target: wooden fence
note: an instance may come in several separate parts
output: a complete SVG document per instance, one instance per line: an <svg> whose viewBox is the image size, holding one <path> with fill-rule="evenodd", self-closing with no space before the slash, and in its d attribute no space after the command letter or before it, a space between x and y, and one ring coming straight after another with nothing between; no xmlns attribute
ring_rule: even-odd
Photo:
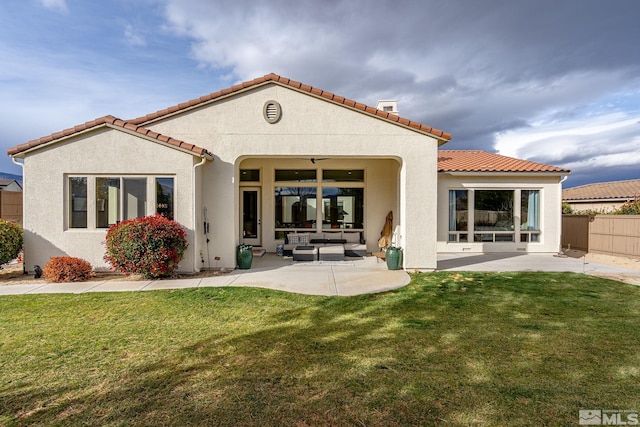
<svg viewBox="0 0 640 427"><path fill-rule="evenodd" d="M640 215L598 215L594 216L584 215L563 215L562 222L562 248L569 248L594 253L640 259Z"/></svg>
<svg viewBox="0 0 640 427"><path fill-rule="evenodd" d="M23 193L21 192L0 191L0 218L12 222L16 222L22 224L23 216Z"/></svg>

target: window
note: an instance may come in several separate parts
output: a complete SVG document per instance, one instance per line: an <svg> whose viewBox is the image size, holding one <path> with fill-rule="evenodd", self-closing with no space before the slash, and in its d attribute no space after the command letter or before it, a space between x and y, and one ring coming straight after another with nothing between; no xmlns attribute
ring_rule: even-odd
<svg viewBox="0 0 640 427"><path fill-rule="evenodd" d="M243 182L259 182L260 180L260 170L258 169L244 169L240 171L240 181Z"/></svg>
<svg viewBox="0 0 640 427"><path fill-rule="evenodd" d="M514 241L514 190L475 190L474 217L474 241L479 242L510 241Z"/></svg>
<svg viewBox="0 0 640 427"><path fill-rule="evenodd" d="M280 181L303 182L316 182L316 170L280 170L275 170L275 181Z"/></svg>
<svg viewBox="0 0 640 427"><path fill-rule="evenodd" d="M521 208L520 241L525 242L538 242L540 235L540 197L539 190L521 190Z"/></svg>
<svg viewBox="0 0 640 427"><path fill-rule="evenodd" d="M96 228L107 228L121 221L123 217L126 220L146 216L146 178L96 177Z"/></svg>
<svg viewBox="0 0 640 427"><path fill-rule="evenodd" d="M156 213L157 213L171 220L174 220L174 178L156 178Z"/></svg>
<svg viewBox="0 0 640 427"><path fill-rule="evenodd" d="M310 229L318 232L328 229L364 229L364 169L321 169L310 170L275 170L275 181L297 181L301 184L275 187L275 239L281 239L292 229ZM323 182L316 182L320 176Z"/></svg>
<svg viewBox="0 0 640 427"><path fill-rule="evenodd" d="M344 229L359 229L363 228L364 207L364 188L323 188L322 193L322 217L323 221L322 226L323 229L335 228Z"/></svg>
<svg viewBox="0 0 640 427"><path fill-rule="evenodd" d="M87 228L87 177L69 177L69 195L70 203L69 226L71 228Z"/></svg>
<svg viewBox="0 0 640 427"><path fill-rule="evenodd" d="M334 182L338 181L345 182L364 182L364 170L322 170L323 182Z"/></svg>
<svg viewBox="0 0 640 427"><path fill-rule="evenodd" d="M175 178L159 176L90 176L68 176L68 191L66 205L68 216L67 229L85 228L98 229L107 228L124 220L133 219L156 213L173 220L175 215Z"/></svg>
<svg viewBox="0 0 640 427"><path fill-rule="evenodd" d="M449 242L468 242L468 190L449 190Z"/></svg>
<svg viewBox="0 0 640 427"><path fill-rule="evenodd" d="M120 221L120 205L119 207L120 182L120 178L96 178L96 224L97 228L106 228Z"/></svg>
<svg viewBox="0 0 640 427"><path fill-rule="evenodd" d="M477 189L459 190L449 190L448 242L467 242L471 241L483 243L494 242L539 242L541 233L540 226L540 190L496 190Z"/></svg>
<svg viewBox="0 0 640 427"><path fill-rule="evenodd" d="M315 187L275 187L275 214L276 228L313 228L315 224L317 211L316 196L317 191Z"/></svg>

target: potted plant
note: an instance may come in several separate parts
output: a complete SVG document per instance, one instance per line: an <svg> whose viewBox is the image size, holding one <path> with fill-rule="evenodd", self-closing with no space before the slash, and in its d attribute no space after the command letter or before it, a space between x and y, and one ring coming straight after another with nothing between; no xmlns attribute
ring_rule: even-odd
<svg viewBox="0 0 640 427"><path fill-rule="evenodd" d="M253 247L250 245L240 244L237 249L237 264L240 269L250 269L252 263L253 255Z"/></svg>
<svg viewBox="0 0 640 427"><path fill-rule="evenodd" d="M386 248L385 257L387 266L389 270L399 270L402 265L402 248L394 246L389 246Z"/></svg>

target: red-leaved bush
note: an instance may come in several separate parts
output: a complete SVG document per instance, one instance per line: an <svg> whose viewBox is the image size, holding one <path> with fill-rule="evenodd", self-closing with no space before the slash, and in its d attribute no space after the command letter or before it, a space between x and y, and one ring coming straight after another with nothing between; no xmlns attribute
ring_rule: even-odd
<svg viewBox="0 0 640 427"><path fill-rule="evenodd" d="M86 261L79 258L64 256L59 257L52 257L43 268L43 276L47 279L56 283L63 282L74 282L85 281L93 276L92 266Z"/></svg>
<svg viewBox="0 0 640 427"><path fill-rule="evenodd" d="M106 253L103 259L111 265L113 270L126 274L140 274L147 278L155 278L168 277L174 274L188 246L185 230L181 225L160 215L155 215L121 222L109 228L106 238Z"/></svg>

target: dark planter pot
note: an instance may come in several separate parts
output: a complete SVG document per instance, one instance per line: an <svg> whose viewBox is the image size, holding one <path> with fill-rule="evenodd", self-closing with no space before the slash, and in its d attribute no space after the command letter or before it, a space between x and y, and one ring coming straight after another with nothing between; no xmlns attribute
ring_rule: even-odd
<svg viewBox="0 0 640 427"><path fill-rule="evenodd" d="M395 247L387 247L385 256L386 260L386 263L389 270L397 270L401 269L402 261L402 249Z"/></svg>
<svg viewBox="0 0 640 427"><path fill-rule="evenodd" d="M253 256L253 247L249 245L240 245L237 249L237 264L240 269L250 269L251 267Z"/></svg>

